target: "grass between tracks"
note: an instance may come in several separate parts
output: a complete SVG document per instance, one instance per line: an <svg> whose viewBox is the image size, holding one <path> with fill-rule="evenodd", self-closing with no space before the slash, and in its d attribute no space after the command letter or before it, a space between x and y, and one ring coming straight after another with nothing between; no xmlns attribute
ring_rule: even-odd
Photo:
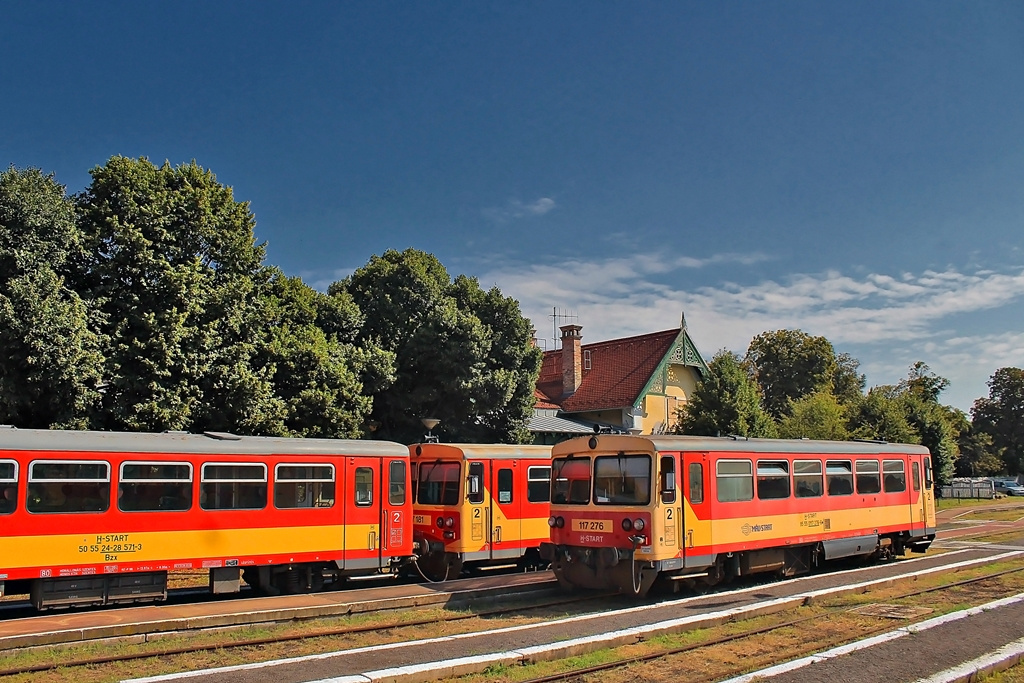
<svg viewBox="0 0 1024 683"><path fill-rule="evenodd" d="M644 654L712 640L724 635L782 623L806 616L819 616L823 619L655 662L635 665L594 675L590 680L617 683L635 680L666 681L710 680L809 654L880 631L893 629L907 622L846 612L824 617L831 607L851 608L868 603L892 603L933 608L926 618L1024 591L1024 572L1007 575L986 583L896 601L893 596L909 590L942 585L1004 569L1024 566L1024 559L1015 559L992 565L926 576L860 595L850 595L785 612L710 628L657 637L631 646L594 652L577 658L526 666L494 667L484 674L457 679L462 683L511 683L570 669L577 669L609 661L630 660ZM78 683L105 683L131 678L306 655L546 621L569 616L565 607L539 609L526 615L493 617L455 622L441 621L450 611L439 608L401 610L403 620L437 619L431 625L329 637L317 637L265 646L228 649L84 667L66 667L47 672L0 677L0 683L58 683L72 678ZM63 662L88 656L148 652L180 644L196 648L203 644L298 633L311 634L328 628L394 623L398 613L357 615L289 624L240 627L215 632L161 635L144 644L117 641L0 652L0 668L22 668L41 662ZM1021 542L1019 530L984 537L994 543ZM1024 666L1001 674L1007 683L1024 683Z"/></svg>
<svg viewBox="0 0 1024 683"><path fill-rule="evenodd" d="M203 668L235 665L378 645L387 643L438 637L498 627L532 623L566 617L565 607L540 608L520 616L486 617L450 622L443 620L445 616L472 613L472 610L447 610L436 606L383 613L372 613L288 623L245 626L201 632L157 634L144 643L113 639L89 643L0 651L0 670L22 669L41 664L104 656L122 656L183 646L194 650L186 654L141 659L128 662L90 665L86 667L62 667L51 671L0 676L1 683L62 683L72 678L78 683L101 683ZM309 638L259 646L248 646L208 651L194 651L201 646L262 638L280 638L294 634L308 634ZM370 626L381 625L382 629L362 633L317 637L316 633L329 629ZM392 629L385 628L398 622L409 622L432 619L430 624ZM487 609L499 606L489 602Z"/></svg>
<svg viewBox="0 0 1024 683"><path fill-rule="evenodd" d="M931 611L912 620L918 621L963 609L1024 591L1024 572L1006 575L985 582L904 598L899 597L902 593L945 585L1002 570L1024 567L1024 559L1015 559L981 567L924 576L861 594L846 595L778 613L709 628L656 637L633 645L593 652L581 657L522 666L493 667L485 673L447 680L460 683L513 683L610 662L635 662L621 668L592 674L574 680L625 683L629 681L713 681L801 657L905 625L910 620L862 615L848 610L871 604L879 604L926 608ZM716 640L726 636L789 622L804 617L818 618L748 638L728 642L650 662L634 661L645 655ZM1005 683L1024 683L1024 665L1003 673Z"/></svg>

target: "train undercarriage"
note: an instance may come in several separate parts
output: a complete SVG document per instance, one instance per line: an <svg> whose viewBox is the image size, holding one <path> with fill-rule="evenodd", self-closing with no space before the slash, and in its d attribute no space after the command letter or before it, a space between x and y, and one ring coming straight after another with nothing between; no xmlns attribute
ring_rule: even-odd
<svg viewBox="0 0 1024 683"><path fill-rule="evenodd" d="M662 560L637 559L633 549L589 547L541 544L541 556L548 561L560 585L569 590L577 588L614 591L643 596L657 585L671 593L685 589L698 590L754 574L773 573L780 578L792 577L819 569L829 561L844 558L858 558L864 561L887 560L903 555L908 551L924 553L934 536L915 538L898 533L883 536L869 535L796 546L784 546L709 555L706 562L696 562L687 566L681 557Z"/></svg>

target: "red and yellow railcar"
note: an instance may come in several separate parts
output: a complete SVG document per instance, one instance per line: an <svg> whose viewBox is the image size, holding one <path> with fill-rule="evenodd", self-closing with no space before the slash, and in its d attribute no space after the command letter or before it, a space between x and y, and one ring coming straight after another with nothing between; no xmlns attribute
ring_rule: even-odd
<svg viewBox="0 0 1024 683"><path fill-rule="evenodd" d="M439 581L458 577L462 571L515 563L526 569L540 567L539 545L550 537L548 528L551 460L551 446L422 443L409 446L414 473L416 496L414 507L414 535L418 545L420 571L430 580Z"/></svg>
<svg viewBox="0 0 1024 683"><path fill-rule="evenodd" d="M166 598L167 571L209 568L211 591L238 591L241 579L267 592L294 592L317 589L328 579L393 572L412 556L411 497L407 493L409 458L406 446L388 442L250 437L227 434L156 434L0 429L0 593L28 593L37 609Z"/></svg>
<svg viewBox="0 0 1024 683"><path fill-rule="evenodd" d="M934 538L936 529L932 465L928 450L922 446L879 442L841 442L698 437L598 435L573 439L552 448L551 542L541 548L563 586L611 589L644 595L659 578L676 586L686 581L717 582L757 572L774 572L787 576L808 571L830 559L859 556L892 557L910 551L924 552Z"/></svg>

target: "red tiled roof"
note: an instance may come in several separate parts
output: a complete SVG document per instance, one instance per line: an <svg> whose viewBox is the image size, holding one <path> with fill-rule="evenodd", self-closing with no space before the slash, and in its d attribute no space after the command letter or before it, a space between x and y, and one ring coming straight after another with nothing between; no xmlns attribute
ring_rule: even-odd
<svg viewBox="0 0 1024 683"><path fill-rule="evenodd" d="M632 337L582 345L581 352L590 350L591 370L584 369L581 385L574 394L562 400L562 349L545 352L537 385L538 407L542 396L548 402L559 404L562 410L568 412L580 412L632 406L681 332L676 329Z"/></svg>

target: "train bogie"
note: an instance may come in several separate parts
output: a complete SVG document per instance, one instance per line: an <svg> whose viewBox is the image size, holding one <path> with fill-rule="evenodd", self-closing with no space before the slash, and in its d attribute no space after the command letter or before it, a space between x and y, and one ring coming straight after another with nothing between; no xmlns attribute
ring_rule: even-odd
<svg viewBox="0 0 1024 683"><path fill-rule="evenodd" d="M923 552L934 538L935 522L930 457L924 447L901 444L728 439L660 436L599 436L568 441L553 448L551 542L541 548L562 585L645 594L658 579L669 585L711 584L760 572L791 576L810 571L826 561L846 557L893 557L909 550Z"/></svg>

